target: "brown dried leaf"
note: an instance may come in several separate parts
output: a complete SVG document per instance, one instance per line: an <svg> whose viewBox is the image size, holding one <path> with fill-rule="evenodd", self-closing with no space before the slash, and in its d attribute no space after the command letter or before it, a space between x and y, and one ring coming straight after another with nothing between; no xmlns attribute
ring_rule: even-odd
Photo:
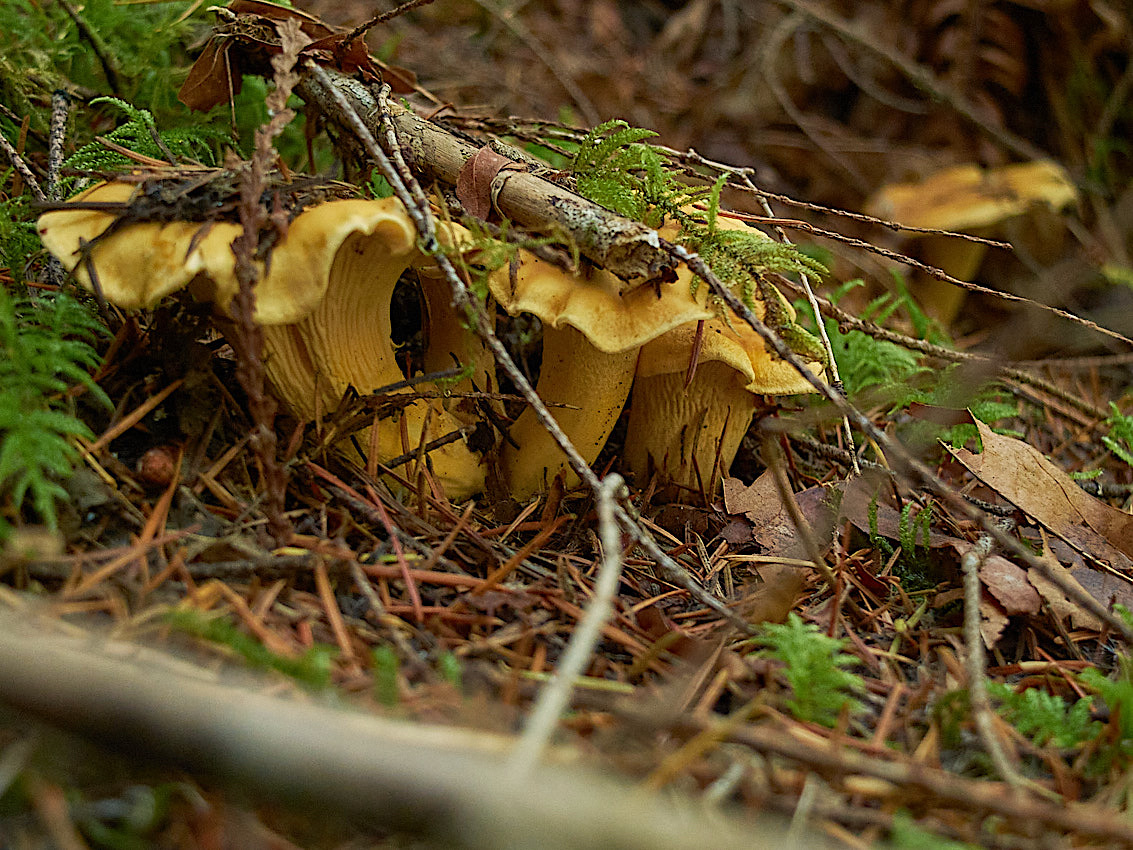
<svg viewBox="0 0 1133 850"><path fill-rule="evenodd" d="M744 516L751 525L750 537L765 553L795 558L807 558L805 548L787 508L783 503L770 471L766 471L749 486L734 478L726 478L723 483L725 510L730 514ZM821 545L830 545L834 516L827 503L828 488L817 486L791 495Z"/></svg>
<svg viewBox="0 0 1133 850"><path fill-rule="evenodd" d="M467 160L459 172L455 192L457 197L469 213L479 219L487 220L493 211L493 198L492 185L500 171L510 168L516 169L521 167L515 162L484 146L472 157Z"/></svg>
<svg viewBox="0 0 1133 850"><path fill-rule="evenodd" d="M1036 569L1032 568L1028 570L1028 578L1032 585L1047 602L1054 616L1061 621L1069 617L1073 627L1101 631L1101 622L1094 615L1084 610L1080 606L1069 600L1061 589ZM1064 579L1070 582L1077 582L1072 573L1063 566L1054 554L1044 532L1042 559L1051 571L1061 574Z"/></svg>
<svg viewBox="0 0 1133 850"><path fill-rule="evenodd" d="M261 0L232 0L227 7L232 13L256 16L275 21L294 20L299 22L304 32L312 38L321 38L334 34L335 30L315 16L295 8L283 6Z"/></svg>
<svg viewBox="0 0 1133 850"><path fill-rule="evenodd" d="M1001 604L1008 615L1024 614L1031 615L1038 613L1041 607L1040 595L1028 580L1027 573L1019 567L1001 556L991 555L985 561L979 572L980 579L990 594Z"/></svg>
<svg viewBox="0 0 1133 850"><path fill-rule="evenodd" d="M226 102L240 92L242 85L242 74L231 50L232 43L229 39L213 38L208 43L192 67L178 94L178 99L192 110L206 111L221 103Z"/></svg>
<svg viewBox="0 0 1133 850"><path fill-rule="evenodd" d="M980 630L987 648L992 648L996 645L1009 621L1008 615L995 600L984 595L980 607L981 617Z"/></svg>
<svg viewBox="0 0 1133 850"><path fill-rule="evenodd" d="M984 450L977 455L965 449L950 450L954 457L982 481L1050 530L1096 557L1108 561L1116 568L1127 570L1133 566L1129 559L1133 556L1133 516L1111 507L1081 490L1068 475L1025 442L996 434L985 424L975 419Z"/></svg>
<svg viewBox="0 0 1133 850"><path fill-rule="evenodd" d="M878 534L893 540L900 540L900 512L888 504L883 490L889 486L880 476L864 474L844 483L843 496L840 506L841 516L849 520L860 530L867 534L871 532L869 516L871 503L877 498L876 521ZM960 545L965 545L962 541L930 530L927 545L931 548ZM917 545L926 545L923 536L917 536ZM919 512L911 517L914 521Z"/></svg>

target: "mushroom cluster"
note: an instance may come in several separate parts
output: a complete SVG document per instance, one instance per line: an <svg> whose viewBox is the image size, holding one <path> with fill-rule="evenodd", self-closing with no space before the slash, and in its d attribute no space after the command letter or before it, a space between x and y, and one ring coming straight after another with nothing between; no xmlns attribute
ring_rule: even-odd
<svg viewBox="0 0 1133 850"><path fill-rule="evenodd" d="M628 283L597 267L572 275L522 250L517 261L488 275L490 295L511 315L536 315L543 325L542 362L536 390L554 407L556 419L588 463L594 463L634 389L625 455L628 468L642 479L656 471L677 484L709 486L730 465L761 395L812 391L788 364L770 357L756 333L720 318L707 301L707 287L693 287L691 273L681 268L674 284ZM259 270L255 318L263 328L266 374L275 392L297 417L308 420L334 409L349 387L363 394L404 380L392 348L390 306L395 284L406 269L417 268L427 315L424 366L431 371L449 368L457 361L472 368L456 389L494 392L498 387L491 353L451 309L448 285L417 246L414 225L398 200L337 200L311 205L294 217ZM88 288L96 285L107 300L129 309L153 307L162 297L184 288L225 312L238 289L231 246L242 227L232 222L149 221L115 227L115 213L88 206L129 202L137 188L129 183L103 184L78 195L76 208L45 213L38 225L43 244ZM415 398L360 439L383 462L417 448L422 443L472 424L481 414L440 391L437 398ZM512 424L498 454L503 483L520 500L545 489L560 473L576 484L562 452L529 409ZM486 459L461 439L428 452L434 476L450 498L463 499L482 491L486 481ZM456 251L471 244L466 230L447 224L440 233L442 243ZM684 385L688 364L698 351L700 363L689 386ZM727 221L720 226L746 228L741 222Z"/></svg>

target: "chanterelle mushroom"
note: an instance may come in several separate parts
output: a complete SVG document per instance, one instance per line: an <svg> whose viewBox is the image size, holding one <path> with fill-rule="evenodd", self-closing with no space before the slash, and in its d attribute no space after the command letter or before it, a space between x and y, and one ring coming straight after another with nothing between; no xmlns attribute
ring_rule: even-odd
<svg viewBox="0 0 1133 850"><path fill-rule="evenodd" d="M1073 183L1063 168L1054 162L1041 160L985 170L974 164L959 165L935 173L923 180L886 186L867 201L865 209L871 214L910 226L963 232L978 236L993 236L998 226L1007 220L1025 213L1035 205L1044 204L1057 211L1073 203L1077 196ZM987 245L950 237L930 234L920 236L920 259L959 280L968 281L974 278L987 251ZM921 286L927 310L943 322L950 322L958 312L965 296L964 291L943 281L929 279Z"/></svg>
<svg viewBox="0 0 1133 850"><path fill-rule="evenodd" d="M731 325L717 317L704 324L696 370L690 385L684 386L689 361L697 340L696 323L684 325L642 346L629 416L624 459L626 467L643 486L649 475L658 470L667 482L712 492L732 463L751 421L761 395L783 395L814 392L814 388L788 363L769 354L760 336L746 324L734 318ZM809 369L822 377L822 363L808 362Z"/></svg>
<svg viewBox="0 0 1133 850"><path fill-rule="evenodd" d="M643 344L684 323L712 317L703 286L695 297L690 290L691 275L682 268L677 281L657 288L649 284L633 286L603 270L591 268L588 273L569 274L523 251L516 272L503 268L490 275L489 286L494 298L512 315L531 313L543 323L543 358L537 386L541 398L550 403L571 405L551 409L555 418L587 462L592 463L602 449L624 405L634 379L638 351ZM510 492L519 499L545 488L560 471L565 471L567 484L577 483L577 477L567 468L565 457L530 409L524 411L509 430L509 442L502 448L501 467Z"/></svg>
<svg viewBox="0 0 1133 850"><path fill-rule="evenodd" d="M300 418L308 419L333 408L349 386L364 393L405 379L396 363L390 337L390 301L397 279L412 264L428 263L416 247L416 230L399 202L393 199L330 201L309 207L295 217L274 248L256 286L256 319L264 329L266 374L278 394ZM103 210L78 209L50 212L39 218L38 230L44 244L85 286L92 286L87 266L94 267L100 291L107 300L129 309L152 307L163 297L186 286L225 309L237 290L231 244L242 228L232 222L133 222L99 239L116 218ZM379 421L376 434L362 439L362 445L376 445L378 460L386 460L462 426L438 399L421 399L406 405L399 416ZM460 439L428 453L435 477L451 498L465 498L483 489L484 473L480 457ZM133 185L113 182L92 188L74 199L81 202L126 202L133 196ZM446 347L452 345L452 327L440 334ZM92 242L84 260L82 244ZM402 417L409 446L403 442Z"/></svg>

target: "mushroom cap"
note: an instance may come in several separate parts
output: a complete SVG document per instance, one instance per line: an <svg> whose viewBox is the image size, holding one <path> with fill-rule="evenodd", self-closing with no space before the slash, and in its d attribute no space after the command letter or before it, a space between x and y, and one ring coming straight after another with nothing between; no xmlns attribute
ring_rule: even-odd
<svg viewBox="0 0 1133 850"><path fill-rule="evenodd" d="M266 325L293 323L309 314L323 299L338 250L353 235L381 235L387 251L381 265L404 267L417 257L416 231L396 199L332 201L307 208L292 221L285 237L278 242L256 285L255 320ZM242 226L232 222L171 222L135 222L97 241L89 250L104 298L127 309L149 308L202 275L212 281L210 299L224 310L238 290L231 244L242 232ZM39 218L38 231L45 246L88 288L93 288L83 258L82 243L94 241L115 221L114 213L100 210L78 209L49 212ZM129 183L109 183L96 186L74 197L75 202L129 202L136 189ZM386 269L374 268L375 277Z"/></svg>
<svg viewBox="0 0 1133 850"><path fill-rule="evenodd" d="M684 266L677 268L677 281L656 286L649 282L628 283L606 270L590 266L573 275L521 249L518 266L514 272L507 267L496 270L489 277L489 290L509 314L531 313L551 328L575 327L599 350L606 353L618 353L635 348L684 323L713 317L714 311L707 305L707 287L701 285L694 296L692 289L693 274ZM675 225L661 230L662 235L675 236Z"/></svg>
<svg viewBox="0 0 1133 850"><path fill-rule="evenodd" d="M698 359L699 364L719 362L731 367L739 374L747 390L753 394L782 395L814 392L815 388L789 364L769 353L762 338L746 323L733 319L731 325L718 317L705 322ZM690 323L677 328L646 344L640 352L637 368L638 378L686 371L695 341L697 323ZM821 377L821 365L813 362L807 365Z"/></svg>
<svg viewBox="0 0 1133 850"><path fill-rule="evenodd" d="M974 164L964 164L937 172L921 181L893 184L883 188L866 203L866 210L871 214L911 226L950 230L961 230L987 227L1024 212L1032 203L1045 203L1059 211L1076 200L1076 190L1067 172L1055 162L1044 160L1010 165L987 171Z"/></svg>
<svg viewBox="0 0 1133 850"><path fill-rule="evenodd" d="M255 318L263 327L265 372L276 391L300 418L311 419L332 409L349 386L365 393L405 378L396 363L390 339L390 296L401 273L412 264L430 261L418 249L415 225L395 197L382 200L338 200L310 206L297 215L274 245L255 285ZM238 289L232 243L243 227L232 222L132 222L98 239L117 219L112 211L67 209L44 214L37 225L45 246L88 287L93 289L83 250L96 270L99 288L109 301L130 309L152 307L163 297L189 285L196 296L226 310ZM369 437L381 461L461 427L438 398L411 401L398 417L377 421ZM480 456L461 440L429 452L435 476L452 498L465 498L482 489L485 475ZM134 185L119 183L99 185L79 195L75 201L125 203L134 196ZM460 241L460 233L455 227L440 229L441 241Z"/></svg>

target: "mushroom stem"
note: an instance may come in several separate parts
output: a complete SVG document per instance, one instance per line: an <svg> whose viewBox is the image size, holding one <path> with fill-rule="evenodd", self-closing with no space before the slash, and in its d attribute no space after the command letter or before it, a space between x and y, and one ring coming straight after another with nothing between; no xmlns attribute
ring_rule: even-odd
<svg viewBox="0 0 1133 850"><path fill-rule="evenodd" d="M490 349L481 337L471 330L461 311L452 304L452 294L448 282L427 269L419 269L419 281L427 315L424 366L427 372L439 372L459 366L472 368L469 375L446 386L455 391L463 393L478 391L495 394L498 386L495 373L495 361ZM484 419L474 399L457 399L449 406L457 417L470 423ZM489 402L498 412L502 413L501 402Z"/></svg>
<svg viewBox="0 0 1133 850"><path fill-rule="evenodd" d="M718 318L704 322L698 368L690 384L685 388L687 363L698 338L696 322L683 325L644 345L640 352L626 437L625 464L642 485L654 471L660 472L665 482L714 493L722 474L728 471L762 396L812 392L811 386L789 364L770 355L759 335L745 324L731 324ZM821 373L821 366L812 362L811 367ZM793 320L793 312L788 308L788 318Z"/></svg>
<svg viewBox="0 0 1133 850"><path fill-rule="evenodd" d="M391 341L390 302L397 279L417 254L411 242L400 246L394 238L376 231L372 234L354 233L345 240L336 255L325 296L307 316L292 324L264 328L267 375L282 397L287 399L298 416L309 419L333 409L350 386L362 394L405 379L396 362ZM379 459L394 457L427 441L458 429L464 424L447 411L440 399L421 399L408 404L400 413L376 423L377 435L363 433L358 441L364 446L374 446ZM450 498L465 499L482 489L485 475L479 458L463 441L455 441L429 453L433 474ZM401 418L405 419L408 446L403 444ZM418 385L417 391L435 389L430 384Z"/></svg>
<svg viewBox="0 0 1133 850"><path fill-rule="evenodd" d="M548 404L569 404L573 407L552 409L553 417L589 465L597 458L621 412L632 385L638 350L637 346L614 354L601 352L579 331L567 325L557 329L544 324L543 358L536 390ZM531 410L527 408L509 429L509 436L518 448L505 443L501 459L501 468L512 495L520 499L545 489L558 473L564 472L567 486L578 484L578 477L570 470L565 456Z"/></svg>
<svg viewBox="0 0 1133 850"><path fill-rule="evenodd" d="M691 383L685 388L685 375L678 371L637 378L630 411L624 457L626 468L636 476L637 483L643 486L654 471L661 471L669 482L711 493L731 465L755 412L757 396L747 389L745 377L725 362L700 363Z"/></svg>
<svg viewBox="0 0 1133 850"><path fill-rule="evenodd" d="M974 281L988 249L986 245L946 236L931 236L923 239L921 257L924 262L941 270L957 280ZM915 279L920 288L919 299L928 313L946 327L956 319L966 299L966 290L948 282L926 275L918 275ZM979 236L986 235L990 231L973 227L970 232Z"/></svg>

